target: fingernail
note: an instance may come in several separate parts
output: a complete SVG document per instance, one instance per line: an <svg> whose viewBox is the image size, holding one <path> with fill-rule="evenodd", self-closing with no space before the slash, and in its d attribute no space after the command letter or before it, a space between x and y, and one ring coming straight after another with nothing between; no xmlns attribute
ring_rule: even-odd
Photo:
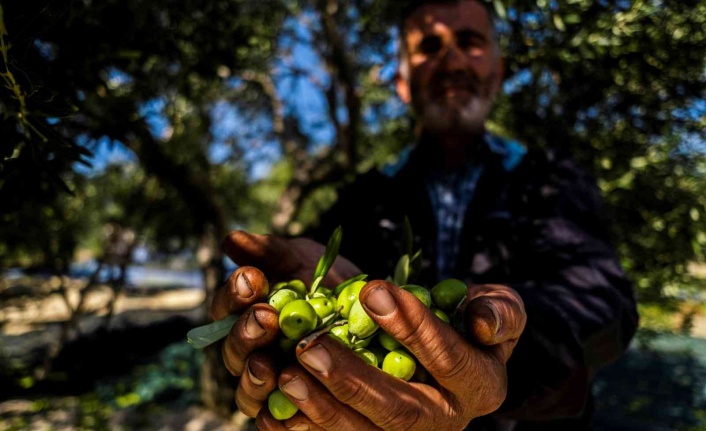
<svg viewBox="0 0 706 431"><path fill-rule="evenodd" d="M306 365L321 373L325 373L331 370L332 366L332 359L330 354L323 345L317 345L302 353L298 358Z"/></svg>
<svg viewBox="0 0 706 431"><path fill-rule="evenodd" d="M502 323L500 314L496 307L492 302L488 301L483 305L490 310L494 324L493 330L493 334L496 335L498 334L501 328Z"/></svg>
<svg viewBox="0 0 706 431"><path fill-rule="evenodd" d="M299 401L303 401L309 398L309 393L307 385L296 375L294 378L282 386L281 390L293 398Z"/></svg>
<svg viewBox="0 0 706 431"><path fill-rule="evenodd" d="M255 311L252 311L248 317L245 326L245 330L248 335L253 339L260 338L266 334L266 330L262 328L257 319L255 315Z"/></svg>
<svg viewBox="0 0 706 431"><path fill-rule="evenodd" d="M394 299L390 293L383 287L378 287L368 294L365 303L366 307L378 316L385 316L392 313L396 308L396 304Z"/></svg>
<svg viewBox="0 0 706 431"><path fill-rule="evenodd" d="M288 430L295 431L306 431L310 430L310 428L308 424L304 423L299 423L288 428Z"/></svg>
<svg viewBox="0 0 706 431"><path fill-rule="evenodd" d="M464 313L464 320L467 326L473 330L477 337L485 342L490 342L498 337L499 332L502 330L502 324L500 314L494 304L488 300L479 300L471 303L472 308L469 313Z"/></svg>
<svg viewBox="0 0 706 431"><path fill-rule="evenodd" d="M247 370L249 378L252 383L257 386L261 386L264 385L265 381L261 380L256 377L255 376L251 370L248 362L247 366Z"/></svg>
<svg viewBox="0 0 706 431"><path fill-rule="evenodd" d="M255 292L252 290L250 282L245 273L243 272L237 277L236 282L236 290L238 295L243 298L247 298L251 297Z"/></svg>

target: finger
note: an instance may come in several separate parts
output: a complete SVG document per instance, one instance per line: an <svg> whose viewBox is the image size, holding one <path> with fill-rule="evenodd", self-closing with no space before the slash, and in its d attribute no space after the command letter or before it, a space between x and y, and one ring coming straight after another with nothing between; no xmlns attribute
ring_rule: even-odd
<svg viewBox="0 0 706 431"><path fill-rule="evenodd" d="M339 401L332 393L303 368L297 364L285 369L279 377L279 384L282 391L312 422L323 429L332 431L345 430L380 430L368 418L354 409L354 405ZM329 340L336 344L337 341Z"/></svg>
<svg viewBox="0 0 706 431"><path fill-rule="evenodd" d="M477 285L470 288L467 298L458 310L462 314L464 323L471 336L478 342L485 345L499 347L496 351L498 358L502 363L506 363L526 324L526 314L523 301L517 292L507 286L497 285Z"/></svg>
<svg viewBox="0 0 706 431"><path fill-rule="evenodd" d="M313 339L306 339L297 347L299 360L312 376L316 378L338 402L348 405L382 429L409 429L414 424L418 426L426 424L428 429L434 429L434 420L435 412L446 412L452 409L440 394L429 386L410 384L401 379L390 375L373 366L368 365L347 347L341 343L326 335L321 335Z"/></svg>
<svg viewBox="0 0 706 431"><path fill-rule="evenodd" d="M497 398L504 398L505 376L505 367L486 352L474 348L451 327L439 319L412 294L385 281L371 281L360 291L360 299L369 315L378 323L382 329L405 346L440 385L459 397L485 397L494 404ZM489 405L481 406L481 410L491 409Z"/></svg>
<svg viewBox="0 0 706 431"><path fill-rule="evenodd" d="M253 267L245 266L239 268L230 275L225 284L217 290L211 305L211 313L214 320L220 320L232 314L238 314L254 303L258 302L265 298L269 292L269 287L267 279L259 269Z"/></svg>
<svg viewBox="0 0 706 431"><path fill-rule="evenodd" d="M284 421L279 421L273 417L267 408L263 408L256 418L256 426L259 431L326 431L315 424L301 412L297 412L293 417Z"/></svg>
<svg viewBox="0 0 706 431"><path fill-rule="evenodd" d="M242 315L233 327L223 343L222 353L226 367L233 376L241 376L247 358L252 352L270 344L278 337L279 331L278 315L276 309L266 303L256 303L246 313Z"/></svg>
<svg viewBox="0 0 706 431"><path fill-rule="evenodd" d="M266 405L269 394L276 388L277 384L276 364L273 356L267 352L263 351L256 351L249 356L246 362L236 393L236 404L241 411L247 416L252 418L256 417L262 407Z"/></svg>
<svg viewBox="0 0 706 431"><path fill-rule="evenodd" d="M255 266L261 269L266 273L285 274L295 273L301 265L300 258L294 253L288 245L288 240L275 236L255 234L239 230L230 233L225 240L223 246L226 253L236 264Z"/></svg>
<svg viewBox="0 0 706 431"><path fill-rule="evenodd" d="M325 428L320 427L316 424L303 413L299 411L291 418L284 421L283 422L286 429L292 431L325 431Z"/></svg>
<svg viewBox="0 0 706 431"><path fill-rule="evenodd" d="M264 271L271 280L279 279L286 280L294 278L300 279L307 283L311 283L318 261L325 252L325 248L322 244L307 238L286 239L275 236L258 235L242 231L232 231L224 242L224 248L229 257L238 264L256 266ZM335 260L333 266L328 272L322 283L326 286L332 286L361 273L355 265L339 255Z"/></svg>
<svg viewBox="0 0 706 431"><path fill-rule="evenodd" d="M274 418L267 408L261 409L256 418L255 424L258 431L287 431L282 421L280 421Z"/></svg>

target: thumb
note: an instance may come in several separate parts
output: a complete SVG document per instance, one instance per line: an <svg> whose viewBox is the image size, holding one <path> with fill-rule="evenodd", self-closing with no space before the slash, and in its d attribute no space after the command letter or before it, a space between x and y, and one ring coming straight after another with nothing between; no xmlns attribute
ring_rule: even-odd
<svg viewBox="0 0 706 431"><path fill-rule="evenodd" d="M380 325L381 329L401 343L435 379L439 384L455 393L465 392L468 386L466 381L457 377L474 368L471 348L453 328L445 323L412 294L386 281L375 280L367 283L360 292L360 302L374 321Z"/></svg>
<svg viewBox="0 0 706 431"><path fill-rule="evenodd" d="M491 346L497 346L498 359L504 363L508 360L511 353L525 327L527 318L523 302L519 294L509 287L500 285L476 285L470 287L467 298L460 307L464 324L470 339L484 345Z"/></svg>

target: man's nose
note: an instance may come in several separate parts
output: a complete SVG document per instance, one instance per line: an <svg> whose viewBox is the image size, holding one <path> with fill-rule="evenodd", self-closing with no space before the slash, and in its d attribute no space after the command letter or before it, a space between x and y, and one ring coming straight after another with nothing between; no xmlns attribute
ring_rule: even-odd
<svg viewBox="0 0 706 431"><path fill-rule="evenodd" d="M460 48L454 45L452 45L447 48L442 57L439 66L448 72L465 72L469 67L467 56Z"/></svg>

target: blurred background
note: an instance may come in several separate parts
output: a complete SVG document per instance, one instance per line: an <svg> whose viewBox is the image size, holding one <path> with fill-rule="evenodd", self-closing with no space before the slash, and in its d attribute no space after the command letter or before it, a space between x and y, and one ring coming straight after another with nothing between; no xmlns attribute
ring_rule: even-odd
<svg viewBox="0 0 706 431"><path fill-rule="evenodd" d="M229 230L298 234L335 200L335 189L358 173L393 162L398 151L413 140L410 116L391 86L396 64L398 2L378 0L180 0L0 0L0 318L0 429L251 430L254 425L238 414L231 416L233 383L223 371L217 349L195 350L184 341L188 329L206 322L211 293L235 267L221 252L220 243ZM597 385L598 430L706 430L706 1L614 0L495 0L506 59L506 82L488 128L529 145L566 147L600 181L618 250L638 292L642 327L627 355L600 374Z"/></svg>

